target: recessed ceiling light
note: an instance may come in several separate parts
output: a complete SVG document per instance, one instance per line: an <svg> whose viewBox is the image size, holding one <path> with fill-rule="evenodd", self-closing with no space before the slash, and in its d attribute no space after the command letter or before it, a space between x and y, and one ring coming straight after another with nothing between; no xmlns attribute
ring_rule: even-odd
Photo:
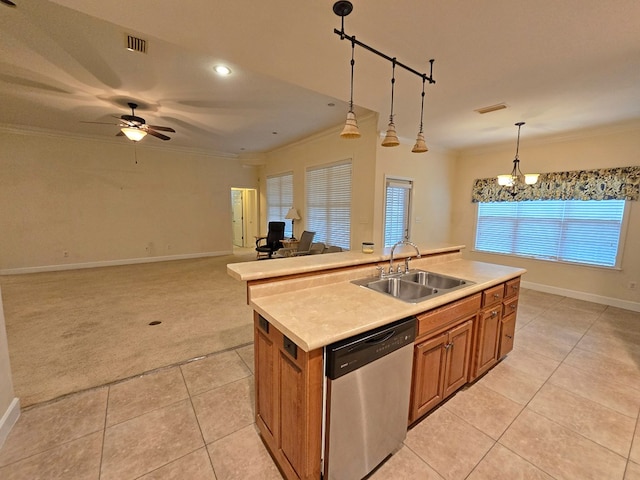
<svg viewBox="0 0 640 480"><path fill-rule="evenodd" d="M327 104L329 107L334 107L335 105L336 104L332 102Z"/></svg>
<svg viewBox="0 0 640 480"><path fill-rule="evenodd" d="M2 3L10 7L16 7L16 5L13 1L9 0L0 0Z"/></svg>
<svg viewBox="0 0 640 480"><path fill-rule="evenodd" d="M217 65L214 67L214 71L219 75L223 76L227 76L231 74L231 69L228 67L224 65Z"/></svg>

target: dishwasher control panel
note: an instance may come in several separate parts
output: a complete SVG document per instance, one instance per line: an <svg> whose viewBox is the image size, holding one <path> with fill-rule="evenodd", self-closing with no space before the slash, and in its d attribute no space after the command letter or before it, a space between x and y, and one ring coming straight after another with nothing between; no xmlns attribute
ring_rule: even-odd
<svg viewBox="0 0 640 480"><path fill-rule="evenodd" d="M410 317L390 324L337 342L327 347L327 362L326 375L331 379L338 378L413 342L415 338L416 322L416 317Z"/></svg>

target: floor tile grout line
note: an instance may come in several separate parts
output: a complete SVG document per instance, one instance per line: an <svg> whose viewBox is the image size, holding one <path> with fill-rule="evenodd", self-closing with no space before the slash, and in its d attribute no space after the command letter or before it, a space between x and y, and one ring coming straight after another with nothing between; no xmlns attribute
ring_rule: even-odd
<svg viewBox="0 0 640 480"><path fill-rule="evenodd" d="M107 422L109 407L109 403L111 391L111 387L107 387L107 396L105 408L105 412L102 433L102 443L100 451L100 458L98 472L98 480L100 480L102 476L102 469L104 458L104 452L106 441L105 443L106 437Z"/></svg>
<svg viewBox="0 0 640 480"><path fill-rule="evenodd" d="M243 348L253 344L253 341L243 344L218 351L209 353L171 364L162 366L107 383L67 393L51 399L29 405L20 409L24 412L34 408L51 404L58 402L74 395L88 392L117 385L121 383L165 370L168 370L177 366L178 367L223 353L233 351L239 348Z"/></svg>

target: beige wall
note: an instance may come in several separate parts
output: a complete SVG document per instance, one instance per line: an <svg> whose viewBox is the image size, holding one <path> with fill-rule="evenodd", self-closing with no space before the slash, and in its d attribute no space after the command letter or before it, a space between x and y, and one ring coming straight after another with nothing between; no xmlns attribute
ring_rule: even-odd
<svg viewBox="0 0 640 480"><path fill-rule="evenodd" d="M408 179L413 181L413 187L411 215L411 240L417 243L439 243L449 241L450 233L451 195L454 161L454 156L430 147L428 152L419 154L411 153L412 144L389 148L380 146L378 140L375 187L374 226L376 244L383 244L384 199L385 177Z"/></svg>
<svg viewBox="0 0 640 480"><path fill-rule="evenodd" d="M260 181L263 194L265 177L269 175L293 171L294 179L294 204L303 218L295 223L297 236L304 230L305 190L305 169L310 166L330 163L349 158L353 160L351 247L358 249L363 241L373 241L378 247L382 245L382 231L385 176L412 179L415 184L412 215L412 240L419 242L446 242L449 237L450 205L449 191L453 162L452 157L434 150L424 154L414 154L410 152L413 145L404 144L393 148L381 147L377 129L377 116L359 119L359 128L362 134L361 139L345 140L339 137L340 127L269 154ZM266 231L264 210L262 219L263 231ZM265 205L264 196L261 204Z"/></svg>
<svg viewBox="0 0 640 480"><path fill-rule="evenodd" d="M5 325L1 292L0 293L0 419L4 416L14 399L14 393L12 381ZM2 444L2 439L0 436L0 447ZM2 426L0 425L0 430Z"/></svg>
<svg viewBox="0 0 640 480"><path fill-rule="evenodd" d="M306 140L269 153L260 179L263 195L265 191L265 176L287 172L293 172L294 206L300 212L301 220L295 222L297 237L305 228L305 172L307 167L333 163L347 159L352 159L352 203L351 246L359 248L362 241L370 241L373 236L373 213L376 152L375 143L377 117L373 116L359 120L359 128L362 135L360 139L346 140L339 137L341 127L323 133ZM261 204L263 232L266 232L266 221L264 208L266 204L262 195Z"/></svg>
<svg viewBox="0 0 640 480"><path fill-rule="evenodd" d="M237 159L174 151L167 145L148 146L126 142L112 142L0 130L0 233L0 270L9 271L22 268L163 257L229 253L232 248L230 201L230 187L257 188L257 168L243 167Z"/></svg>
<svg viewBox="0 0 640 480"><path fill-rule="evenodd" d="M510 171L516 144L489 151L463 152L456 161L456 180L453 191L452 230L452 241L467 244L465 257L489 262L522 267L528 270L524 281L557 289L579 292L583 297L628 308L640 308L640 288L628 289L629 282L634 281L640 283L640 222L640 205L636 202L628 202L629 221L621 270L577 266L473 252L476 205L471 203L471 190L474 179L492 176ZM520 149L521 171L536 173L640 165L640 127L637 123L615 129L595 131L584 131L573 137L554 141L527 141L523 134Z"/></svg>

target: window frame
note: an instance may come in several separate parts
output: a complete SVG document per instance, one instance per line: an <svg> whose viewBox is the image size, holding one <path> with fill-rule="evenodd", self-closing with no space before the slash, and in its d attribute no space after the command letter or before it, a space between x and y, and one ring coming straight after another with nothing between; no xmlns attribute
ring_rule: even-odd
<svg viewBox="0 0 640 480"><path fill-rule="evenodd" d="M515 203L513 202L476 202L476 209L474 221L473 247L472 252L481 254L505 256L520 259L564 265L610 270L622 270L622 266L626 239L630 214L630 200L620 200L624 202L623 210L619 233L618 244L614 265L602 265L591 263L576 262L572 261L537 257L533 255L523 255L514 253L494 252L476 249L478 232L479 211L481 203ZM573 200L561 200L565 203ZM518 203L523 203L528 201L523 201ZM609 201L607 200L597 200L600 201Z"/></svg>

